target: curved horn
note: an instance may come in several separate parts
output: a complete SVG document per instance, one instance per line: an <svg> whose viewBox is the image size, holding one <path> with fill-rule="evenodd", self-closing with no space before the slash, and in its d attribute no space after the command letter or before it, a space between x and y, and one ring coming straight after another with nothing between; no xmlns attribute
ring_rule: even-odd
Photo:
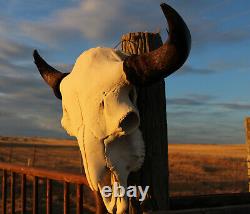
<svg viewBox="0 0 250 214"><path fill-rule="evenodd" d="M149 85L162 79L168 76L177 70L183 65L187 58L189 54L191 46L191 37L190 32L187 26L181 17L173 8L168 5L163 3L161 6L163 12L168 22L169 28L169 35L168 39L163 46L151 52L139 55L132 55L125 59L123 65L124 71L127 77L130 82L136 85Z"/></svg>
<svg viewBox="0 0 250 214"><path fill-rule="evenodd" d="M37 50L34 50L33 54L34 62L36 65L41 75L45 81L53 90L56 97L60 99L62 98L59 87L60 85L60 83L64 77L68 75L68 73L63 73L57 70L48 64L46 62L39 54Z"/></svg>

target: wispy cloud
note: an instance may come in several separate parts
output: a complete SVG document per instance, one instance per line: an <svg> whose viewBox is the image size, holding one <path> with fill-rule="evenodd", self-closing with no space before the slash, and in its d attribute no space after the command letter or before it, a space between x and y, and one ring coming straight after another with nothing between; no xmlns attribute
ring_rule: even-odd
<svg viewBox="0 0 250 214"><path fill-rule="evenodd" d="M186 98L169 98L167 102L168 105L182 105L197 106L204 105L204 102L198 101L194 99Z"/></svg>
<svg viewBox="0 0 250 214"><path fill-rule="evenodd" d="M239 103L235 102L237 103L219 103L214 105L217 105L224 108L233 110L237 111L241 111L244 110L249 111L250 109L250 103Z"/></svg>
<svg viewBox="0 0 250 214"><path fill-rule="evenodd" d="M72 1L68 7L63 7L53 11L45 16L40 16L40 19L28 20L23 20L16 25L19 31L31 39L53 45L59 45L66 41L72 41L72 38L91 41L96 44L110 44L110 42L118 41L122 34L135 31L158 31L160 28L164 33L166 28L166 22L159 7L160 1L149 1L135 0L134 3L114 0L101 1L99 0L87 0L85 1ZM198 3L197 1L170 1L169 3L179 11L187 22L190 28L195 46L202 46L208 43L230 43L249 39L250 32L242 28L237 30L237 26L231 28L229 31L222 28L224 22L212 17L208 18L203 15L202 11L214 8L214 13L217 10L222 9L224 5L232 6L233 2L229 1L219 2L215 1ZM141 16L142 13L146 15Z"/></svg>
<svg viewBox="0 0 250 214"><path fill-rule="evenodd" d="M2 37L0 40L0 114L0 126L1 134L10 135L16 134L19 135L32 135L65 137L67 136L65 132L61 127L60 123L61 111L61 102L54 97L53 93L41 78L33 62L32 54L33 48L28 45ZM59 64L50 63L62 71L70 71L72 66L63 63Z"/></svg>
<svg viewBox="0 0 250 214"><path fill-rule="evenodd" d="M0 63L0 97L1 102L0 109L0 126L1 134L8 135L32 135L65 137L67 136L60 125L61 109L61 102L55 98L51 90L42 79L36 70L35 65L31 64L24 67L4 62L6 63ZM2 68L6 72L1 72Z"/></svg>
<svg viewBox="0 0 250 214"><path fill-rule="evenodd" d="M187 94L186 97L168 98L167 101L167 105L186 106L194 106L192 107L199 106L206 106L210 108L212 107L216 108L217 107L238 111L240 111L244 110L249 111L250 109L250 103L240 101L230 102L216 102L216 97L209 95L203 94L205 95L199 94Z"/></svg>
<svg viewBox="0 0 250 214"><path fill-rule="evenodd" d="M184 65L181 69L181 70L176 72L177 75L187 75L191 74L196 75L203 75L214 74L218 72L218 71L206 68L196 68L190 65Z"/></svg>
<svg viewBox="0 0 250 214"><path fill-rule="evenodd" d="M3 38L0 37L0 59L6 60L14 62L17 60L30 60L32 56L32 52L34 48L28 45L15 41L13 41Z"/></svg>
<svg viewBox="0 0 250 214"><path fill-rule="evenodd" d="M29 78L18 78L16 79L8 77L0 77L0 83L1 87L0 88L1 93L0 96L1 100L0 113L0 126L1 134L19 134L51 136L60 136L67 137L60 125L61 109L61 105L60 101L55 98L51 90L47 87L43 81L39 79Z"/></svg>
<svg viewBox="0 0 250 214"><path fill-rule="evenodd" d="M73 38L79 37L79 35L83 38L90 40L100 40L98 41L108 40L121 32L122 29L127 28L125 29L132 28L135 26L137 27L143 23L137 21L132 19L131 14L127 16L127 11L124 11L125 4L121 1L110 0L106 1L92 0L85 1L81 1L74 6L69 8L58 11L47 18L38 21L32 22L34 21L25 22L21 23L20 28L27 36L32 36L33 38L41 41L50 43L53 42L59 43L63 40L69 41Z"/></svg>
<svg viewBox="0 0 250 214"><path fill-rule="evenodd" d="M169 136L169 141L172 143L244 143L244 137L243 120L250 112L250 103L239 100L237 101L220 102L221 98L209 95L210 94L187 94L186 96L167 99L167 109Z"/></svg>
<svg viewBox="0 0 250 214"><path fill-rule="evenodd" d="M181 105L188 106L197 106L206 105L210 103L210 101L212 101L216 99L216 97L211 95L203 94L186 94L186 96L184 97L168 98L167 100L167 104L170 105L178 105L183 106Z"/></svg>

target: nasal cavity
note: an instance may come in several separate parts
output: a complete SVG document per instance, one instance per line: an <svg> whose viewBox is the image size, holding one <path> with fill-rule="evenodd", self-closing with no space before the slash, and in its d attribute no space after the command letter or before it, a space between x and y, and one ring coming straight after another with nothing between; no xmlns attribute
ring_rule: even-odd
<svg viewBox="0 0 250 214"><path fill-rule="evenodd" d="M135 112L131 111L132 112L128 112L128 113L120 122L119 126L126 134L130 134L132 132L137 128L138 128L139 124L139 117Z"/></svg>

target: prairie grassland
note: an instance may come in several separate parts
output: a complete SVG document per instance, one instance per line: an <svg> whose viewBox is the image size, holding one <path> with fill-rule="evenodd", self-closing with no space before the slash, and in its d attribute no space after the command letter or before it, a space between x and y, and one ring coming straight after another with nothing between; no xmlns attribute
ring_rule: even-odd
<svg viewBox="0 0 250 214"><path fill-rule="evenodd" d="M213 194L227 193L244 192L248 192L247 164L246 159L247 155L246 146L242 144L240 145L169 145L169 155L170 177L170 189L171 195L190 195Z"/></svg>
<svg viewBox="0 0 250 214"><path fill-rule="evenodd" d="M9 162L28 166L40 167L53 170L70 172L75 173L81 173L81 158L79 149L76 141L72 140L58 139L40 138L22 137L0 137L0 161Z"/></svg>
<svg viewBox="0 0 250 214"><path fill-rule="evenodd" d="M169 147L170 184L170 195L193 195L221 193L244 192L248 191L246 156L246 145L185 145L171 144ZM19 137L0 137L0 161L16 163L23 165L27 165L46 168L47 169L77 173L82 172L80 153L76 141L71 140Z"/></svg>
<svg viewBox="0 0 250 214"><path fill-rule="evenodd" d="M13 163L21 165L38 167L52 170L68 172L77 174L81 174L83 170L81 166L81 156L76 141L71 140L39 138L21 137L0 137L0 161ZM52 199L53 207L53 213L62 213L63 207L63 182L53 182L53 195ZM40 179L38 184L39 194L39 204L39 213L45 213L46 208L45 207L46 202L45 189L46 182L44 179ZM84 202L84 213L94 213L88 210L94 210L93 203L93 198L89 189L85 187L83 192ZM27 177L27 213L32 213L32 177ZM20 176L17 176L16 181L16 213L20 213L21 208L20 187ZM70 213L75 213L76 207L76 187L70 184L70 202L71 206ZM10 177L8 177L7 182L8 186L10 186ZM7 203L7 210L10 211L10 203ZM10 197L10 192L7 191L9 199ZM2 173L0 170L0 183ZM2 194L0 190L0 198ZM1 204L0 209L1 211Z"/></svg>

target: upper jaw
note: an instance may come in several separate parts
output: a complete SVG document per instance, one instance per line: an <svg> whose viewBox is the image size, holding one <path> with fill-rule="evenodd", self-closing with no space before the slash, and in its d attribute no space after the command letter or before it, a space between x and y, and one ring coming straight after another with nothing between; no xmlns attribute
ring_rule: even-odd
<svg viewBox="0 0 250 214"><path fill-rule="evenodd" d="M144 143L141 134L139 130L135 130L132 134L122 136L118 135L109 137L104 139L98 139L87 127L79 129L78 140L83 158L84 165L85 169L85 173L89 183L92 190L101 191L104 186L108 186L112 188L112 192L111 197L106 198L102 196L103 201L109 213L114 213L121 214L125 212L128 206L128 201L126 195L122 197L118 198L114 197L114 184L115 182L119 185L123 186L123 188L127 189L127 179L130 172L138 170L141 166L143 162L144 158Z"/></svg>
<svg viewBox="0 0 250 214"><path fill-rule="evenodd" d="M114 188L115 184L114 186L115 182L118 186L122 185L125 189L127 187L123 185L115 175L114 173L107 169L103 180L98 183L98 188L101 193L102 193L102 191L105 186L109 186L112 190L111 196L109 197L105 197L103 194L102 197L103 201L109 213L113 213L120 214L124 213L127 209L128 205L128 201L126 195L126 194L122 197L115 197Z"/></svg>
<svg viewBox="0 0 250 214"><path fill-rule="evenodd" d="M136 130L133 134L116 137L112 136L104 140L105 150L105 156L107 165L106 172L104 178L105 178L98 187L100 192L104 186L108 186L112 188L112 193L111 197L107 198L103 197L103 201L109 212L114 213L121 214L125 212L128 206L128 200L126 194L122 197L114 198L114 184L116 181L116 185L121 186L126 190L127 186L127 179L130 172L136 171L140 168L143 163L145 153L144 148L144 143L140 131Z"/></svg>

